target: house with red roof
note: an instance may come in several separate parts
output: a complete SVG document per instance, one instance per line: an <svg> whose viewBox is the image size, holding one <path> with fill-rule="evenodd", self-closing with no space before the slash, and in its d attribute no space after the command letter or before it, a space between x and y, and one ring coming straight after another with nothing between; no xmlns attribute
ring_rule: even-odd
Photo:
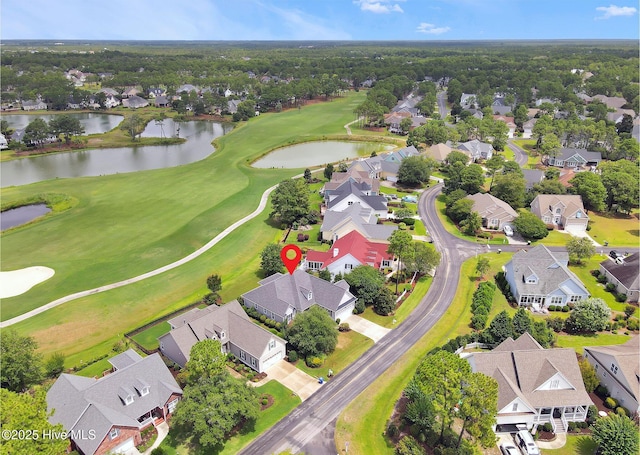
<svg viewBox="0 0 640 455"><path fill-rule="evenodd" d="M353 231L335 241L329 251L325 252L309 250L302 267L307 270L329 270L333 277L339 273L345 274L350 272L354 268L361 265L370 265L377 269L394 268L394 260L393 256L387 252L388 244L373 242L367 239L357 231Z"/></svg>

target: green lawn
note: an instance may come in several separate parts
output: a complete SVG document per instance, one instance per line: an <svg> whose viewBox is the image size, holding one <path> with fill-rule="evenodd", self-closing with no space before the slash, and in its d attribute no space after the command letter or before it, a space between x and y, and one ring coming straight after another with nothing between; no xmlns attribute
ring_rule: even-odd
<svg viewBox="0 0 640 455"><path fill-rule="evenodd" d="M133 336L132 339L142 346L146 349L151 350L157 349L159 346L157 338L169 332L171 328L168 322L165 321L155 325Z"/></svg>
<svg viewBox="0 0 640 455"><path fill-rule="evenodd" d="M506 145L504 150L501 154L504 156L505 160L510 161L514 161L515 159L515 155L512 149L507 145Z"/></svg>
<svg viewBox="0 0 640 455"><path fill-rule="evenodd" d="M556 346L568 348L573 348L577 353L582 354L584 346L600 346L622 344L626 342L630 339L630 335L604 332L598 334L588 335L569 335L563 334L558 336Z"/></svg>
<svg viewBox="0 0 640 455"><path fill-rule="evenodd" d="M245 433L237 434L229 439L222 450L218 452L207 452L207 454L214 453L222 455L226 454L231 455L236 453L258 436L285 416L301 403L301 400L290 390L276 381L272 380L256 389L259 394L268 394L274 396L274 404L270 407L261 412L252 430ZM165 448L167 455L187 455L191 453L195 453L204 455L204 451L190 451L188 445L181 444L172 437L171 431L168 436L163 442L160 447Z"/></svg>
<svg viewBox="0 0 640 455"><path fill-rule="evenodd" d="M429 289L433 278L429 276L424 276L419 279L413 291L399 307L392 316L382 316L375 313L371 307L367 307L364 312L360 316L370 321L387 328L392 328L404 321L408 315L412 312ZM393 322L394 318L396 320L395 325Z"/></svg>
<svg viewBox="0 0 640 455"><path fill-rule="evenodd" d="M589 222L590 228L589 235L597 242L603 245L606 240L610 245L621 246L627 246L637 248L640 243L640 210L634 209L630 215L589 212Z"/></svg>
<svg viewBox="0 0 640 455"><path fill-rule="evenodd" d="M78 200L78 205L54 217L2 235L2 269L16 269L33 265L47 265L56 271L55 276L26 294L2 300L2 318L7 319L65 295L131 277L169 263L194 251L235 221L254 210L262 193L268 187L302 170L252 169L245 163L274 148L301 140L344 135L343 125L353 118L352 110L364 97L363 93L354 93L342 98L279 114L267 114L251 120L217 141L217 151L208 158L185 166L127 174L75 179L60 179L1 190L2 203L25 199L39 193L66 194ZM70 302L16 325L18 332L35 337L44 353L60 351L68 355L69 365L90 359L109 351L114 342L125 332L192 302L206 293L205 279L212 273L221 274L223 284L221 296L228 301L253 288L259 279L259 252L277 237L277 231L268 221L268 206L260 216L238 229L205 254L181 267L138 283ZM24 250L38 253L25 255ZM108 224L104 220L118 220Z"/></svg>
<svg viewBox="0 0 640 455"><path fill-rule="evenodd" d="M371 339L352 330L348 332L340 332L338 338L338 344L335 351L327 357L323 365L318 368L310 368L306 366L303 358L296 363L296 367L313 377L322 377L327 378L329 368L335 374L344 369L358 358L374 344Z"/></svg>
<svg viewBox="0 0 640 455"><path fill-rule="evenodd" d="M94 377L101 377L103 372L111 369L113 367L109 362L109 358L114 357L112 356L108 357L92 364L76 372L81 376L93 378Z"/></svg>
<svg viewBox="0 0 640 455"><path fill-rule="evenodd" d="M536 143L536 139L521 139L517 140L514 140L514 142L527 152L528 156L527 168L532 169L536 168L536 167L540 162L540 157L533 149Z"/></svg>
<svg viewBox="0 0 640 455"><path fill-rule="evenodd" d="M494 238L489 240L476 237L469 236L462 233L455 224L446 214L446 205L442 194L436 198L435 204L438 216L442 224L449 233L457 237L471 242L475 242L480 245L485 245L487 244L498 245L507 243L506 236L500 232L492 232Z"/></svg>
<svg viewBox="0 0 640 455"><path fill-rule="evenodd" d="M544 455L595 455L596 445L591 437L579 435L567 435L566 445L558 449L544 449Z"/></svg>

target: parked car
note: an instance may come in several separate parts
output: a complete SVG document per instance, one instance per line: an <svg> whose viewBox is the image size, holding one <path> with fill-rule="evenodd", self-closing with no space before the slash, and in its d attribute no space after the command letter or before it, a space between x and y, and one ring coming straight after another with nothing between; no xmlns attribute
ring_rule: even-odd
<svg viewBox="0 0 640 455"><path fill-rule="evenodd" d="M535 442L531 434L526 430L519 430L515 436L515 440L523 455L540 455L540 451Z"/></svg>
<svg viewBox="0 0 640 455"><path fill-rule="evenodd" d="M506 224L503 228L503 232L504 232L506 236L513 236L514 231L513 230L511 226L507 225Z"/></svg>
<svg viewBox="0 0 640 455"><path fill-rule="evenodd" d="M517 448L513 444L509 443L504 443L500 445L500 450L503 455L520 455L520 453Z"/></svg>
<svg viewBox="0 0 640 455"><path fill-rule="evenodd" d="M624 256L620 253L614 250L612 250L609 252L609 256L613 259L615 260L619 258L624 258Z"/></svg>

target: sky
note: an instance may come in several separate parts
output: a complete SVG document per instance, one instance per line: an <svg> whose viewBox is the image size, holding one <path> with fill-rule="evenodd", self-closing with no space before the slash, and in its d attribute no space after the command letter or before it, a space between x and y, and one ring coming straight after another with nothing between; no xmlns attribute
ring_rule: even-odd
<svg viewBox="0 0 640 455"><path fill-rule="evenodd" d="M0 4L0 40L17 39L75 40L379 40L435 41L441 40L573 39L639 39L639 0L99 0L2 0Z"/></svg>

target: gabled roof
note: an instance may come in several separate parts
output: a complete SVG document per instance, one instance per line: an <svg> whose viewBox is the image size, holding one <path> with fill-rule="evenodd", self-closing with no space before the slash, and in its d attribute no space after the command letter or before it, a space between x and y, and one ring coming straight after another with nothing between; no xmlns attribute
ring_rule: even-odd
<svg viewBox="0 0 640 455"><path fill-rule="evenodd" d="M602 363L604 356L610 356L616 359L616 361L627 383L631 388L630 392L634 395L636 401L640 402L640 338L634 337L625 343L620 345L600 346L584 347L585 352L588 351L591 356ZM608 368L608 365L603 365Z"/></svg>
<svg viewBox="0 0 640 455"><path fill-rule="evenodd" d="M348 284L343 280L336 283L331 283L309 274L299 269L292 274L284 274L277 273L259 282L260 286L244 294L242 298L255 302L281 316L285 316L291 308L295 308L299 313L316 304L328 310L335 311L348 302L354 301L355 297L350 293ZM307 299L308 293L304 290L311 291L311 299Z"/></svg>
<svg viewBox="0 0 640 455"><path fill-rule="evenodd" d="M359 231L367 238L377 240L386 241L397 228L397 225L385 225L377 224L377 218L375 217L373 209L356 204L353 204L340 213L329 209L325 212L321 228L321 232L332 231L342 226L353 223Z"/></svg>
<svg viewBox="0 0 640 455"><path fill-rule="evenodd" d="M471 153L473 157L478 157L482 155L487 155L493 152L493 146L487 143L481 142L477 139L459 144L459 149L467 151Z"/></svg>
<svg viewBox="0 0 640 455"><path fill-rule="evenodd" d="M190 351L194 344L205 339L215 339L220 340L223 331L229 341L242 349L257 359L261 357L270 340L274 338L278 339L285 343L282 339L252 322L236 299L222 306L211 305L203 309L194 309L180 316L173 318L168 322L175 328L158 339L163 340L170 337L180 349L185 359L189 359Z"/></svg>
<svg viewBox="0 0 640 455"><path fill-rule="evenodd" d="M625 260L621 265L614 261L607 259L599 264L612 275L629 290L640 290L640 253L635 253L623 259Z"/></svg>
<svg viewBox="0 0 640 455"><path fill-rule="evenodd" d="M377 193L379 192L380 183L379 179L373 178L369 176L368 172L356 170L355 168L351 168L344 172L334 172L332 175L331 180L324 185L324 190L336 190L341 184L350 179L358 183L366 183L371 191Z"/></svg>
<svg viewBox="0 0 640 455"><path fill-rule="evenodd" d="M516 126L515 122L514 121L514 117L509 117L501 115L493 115L494 120L501 121L505 123L510 128L515 128Z"/></svg>
<svg viewBox="0 0 640 455"><path fill-rule="evenodd" d="M521 399L531 408L580 405L588 405L592 403L585 389L574 349L569 348L557 349L544 349L526 332L514 342L510 337L490 352L477 352L468 358L474 372L481 372L494 378L498 383L498 409L502 409L517 397ZM569 384L564 388L539 390L543 385L558 375Z"/></svg>
<svg viewBox="0 0 640 455"><path fill-rule="evenodd" d="M589 162L598 162L602 160L602 157L600 152L589 151L585 149L567 148L562 148L557 158L555 159L565 161L570 158L576 155L580 156L584 161Z"/></svg>
<svg viewBox="0 0 640 455"><path fill-rule="evenodd" d="M598 100L604 103L607 107L615 109L619 109L627 103L626 99L621 97L610 97L603 95L598 95L593 96L591 100Z"/></svg>
<svg viewBox="0 0 640 455"><path fill-rule="evenodd" d="M433 145L427 149L426 154L430 157L440 162L445 161L447 157L452 150L452 148L446 144L441 143Z"/></svg>
<svg viewBox="0 0 640 455"><path fill-rule="evenodd" d="M134 352L128 351L113 358L124 367L100 379L85 378L68 374L62 374L47 393L47 408L55 413L48 419L53 424L62 424L66 431L84 432L95 431L96 438L78 438L73 440L84 453L94 453L113 425L118 425L139 428L137 419L157 407L163 407L173 394L183 393L158 353L142 358ZM132 394L133 402L127 406L118 395L124 390ZM149 386L149 393L141 396L135 387L141 383ZM135 362L124 365L133 359L139 357Z"/></svg>
<svg viewBox="0 0 640 455"><path fill-rule="evenodd" d="M508 270L512 266L514 279L519 295L547 295L559 289L562 289L564 283L570 280L578 286L586 296L590 294L578 277L567 268L568 258L568 253L564 252L557 252L553 253L544 245L539 245L527 251L521 250L514 254L511 260L506 266ZM527 283L523 282L523 278L530 275L531 270L538 278L537 283Z"/></svg>
<svg viewBox="0 0 640 455"><path fill-rule="evenodd" d="M588 219L583 205L581 195L565 195L543 194L538 194L531 204L532 207L539 207L541 212L535 214L539 216L550 210L550 207L555 207L559 204L563 206L562 215L570 217L578 211L582 213L581 217L587 219ZM533 202L537 200L537 205Z"/></svg>
<svg viewBox="0 0 640 455"><path fill-rule="evenodd" d="M383 243L378 243L369 241L357 231L351 231L351 232L335 241L331 248L327 252L323 252L312 250L308 251L306 259L308 261L318 262L322 263L321 269L325 269L335 262L347 255L352 255L361 265L370 265L377 269L381 269L381 262L384 260L392 260L394 256L387 252L388 245Z"/></svg>
<svg viewBox="0 0 640 455"><path fill-rule="evenodd" d="M528 189L532 188L534 184L540 183L544 178L544 173L542 170L534 169L522 169L523 175L525 179L526 183L526 188Z"/></svg>
<svg viewBox="0 0 640 455"><path fill-rule="evenodd" d="M327 206L329 210L351 195L355 196L359 199L366 205L377 211L387 209L387 199L380 195L365 195L362 190L364 188L371 189L364 183L359 183L352 180L348 180L330 193L331 196L335 196L328 201ZM329 193L324 193L328 196L329 196Z"/></svg>
<svg viewBox="0 0 640 455"><path fill-rule="evenodd" d="M509 204L487 193L476 193L465 197L473 202L472 210L478 212L482 218L486 218L493 217L499 219L515 218L518 214Z"/></svg>

